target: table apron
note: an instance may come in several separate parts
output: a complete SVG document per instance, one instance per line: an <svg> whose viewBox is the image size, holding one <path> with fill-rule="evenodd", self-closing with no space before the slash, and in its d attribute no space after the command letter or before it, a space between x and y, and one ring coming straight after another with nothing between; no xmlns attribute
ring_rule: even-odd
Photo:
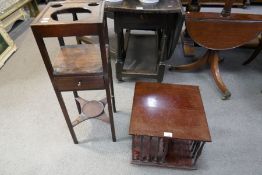
<svg viewBox="0 0 262 175"><path fill-rule="evenodd" d="M115 31L116 33L124 28L128 29L147 30L152 30L161 29L172 28L174 29L176 27L175 24L178 14L148 14L120 13L116 13L114 14L115 26Z"/></svg>

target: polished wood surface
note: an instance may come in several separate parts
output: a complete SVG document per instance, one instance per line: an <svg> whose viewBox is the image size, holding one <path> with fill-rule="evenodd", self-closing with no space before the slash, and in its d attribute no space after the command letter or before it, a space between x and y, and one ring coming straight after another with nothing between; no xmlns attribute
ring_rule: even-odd
<svg viewBox="0 0 262 175"><path fill-rule="evenodd" d="M195 52L195 47L199 45L194 42L188 34L186 29L185 31L182 35L182 44L185 57L186 56L194 56ZM189 12L200 12L201 6L199 5L203 5L202 0L191 0L193 1L189 1L186 7L186 11ZM221 0L222 3L221 4L222 6L226 6L225 5L229 7L232 5L237 5L237 1L229 1ZM252 43L252 41L248 42L248 43L243 45L243 47L250 47L250 43ZM251 2L248 0L246 2L245 0L245 5L247 5ZM256 45L253 47L251 48L255 48L258 46ZM223 13L222 11L221 15ZM232 8L227 8L230 9ZM235 14L230 14L233 15ZM208 1L210 0L206 0ZM230 16L229 14L228 16Z"/></svg>
<svg viewBox="0 0 262 175"><path fill-rule="evenodd" d="M169 132L173 133L172 138L181 139L187 139L203 141L211 141L210 135L206 118L204 109L199 90L198 86L180 85L167 84L155 83L151 83L137 82L136 84L131 117L129 133L133 135L144 135L151 136L164 137L164 132Z"/></svg>
<svg viewBox="0 0 262 175"><path fill-rule="evenodd" d="M204 109L198 86L167 84L153 83L137 82L135 88L129 132L132 136L132 163L143 165L151 165L167 167L174 167L192 169L196 169L196 163L202 151L205 142L211 142L211 138L206 118Z"/></svg>
<svg viewBox="0 0 262 175"><path fill-rule="evenodd" d="M194 42L203 47L208 49L205 55L201 58L195 62L190 64L177 66L171 66L170 70L190 70L197 69L206 64L210 64L210 68L214 79L217 86L222 93L222 99L227 99L231 96L231 92L228 89L220 76L218 62L219 64L219 58L218 51L232 49L241 46L250 41L256 38L262 31L262 15L248 14L239 14L235 13L231 14L232 0L226 0L225 5L221 13L199 12L190 12L186 13L185 22L187 30L187 34L192 38Z"/></svg>
<svg viewBox="0 0 262 175"><path fill-rule="evenodd" d="M103 111L105 104L101 105L102 102L88 102L88 107L84 108L79 100L78 91L83 90L106 90L106 101L108 109L109 121L111 129L112 140L116 141L113 115L113 111L116 112L113 85L111 64L108 52L108 36L106 20L104 17L104 2L92 3L88 3L85 1L64 1L62 2L57 2L49 3L34 21L31 26L35 38L54 89L74 143L78 143L74 128L76 126L80 123L90 118L97 118L102 117L103 121L106 115ZM70 118L61 93L65 91L72 91L74 95L79 115L73 122ZM68 36L77 38L83 36L94 36L98 37L99 44L85 44L81 45L78 41L78 45L66 44L64 38ZM46 45L45 39L49 37L57 37L59 42L60 48L59 53L52 63ZM89 115L83 115L88 111ZM95 116L90 116L92 114ZM98 116L94 114L99 114Z"/></svg>
<svg viewBox="0 0 262 175"><path fill-rule="evenodd" d="M261 33L262 29L262 15L246 14L232 14L225 18L221 17L221 14L217 13L197 12L191 12L186 14L186 24L188 32L192 39L198 44L203 47L214 50L223 50L235 48L243 45L247 43L255 38Z"/></svg>
<svg viewBox="0 0 262 175"><path fill-rule="evenodd" d="M163 79L165 68L165 61L171 57L178 41L182 26L184 18L184 12L180 1L174 0L161 0L157 3L153 4L148 4L142 3L138 0L124 0L118 3L113 3L107 2L105 8L108 13L113 13L114 19L114 26L115 32L117 36L117 49L116 72L116 76L119 81L123 81L122 77L136 77L152 78L156 79L160 83ZM126 57L127 48L128 38L130 30L151 30L156 32L156 38L157 46L155 51L157 52L156 56L157 64L152 66L156 67L155 71L150 72L142 70L138 71L134 69L128 70L124 68ZM126 29L127 33L128 34L124 34L124 29Z"/></svg>

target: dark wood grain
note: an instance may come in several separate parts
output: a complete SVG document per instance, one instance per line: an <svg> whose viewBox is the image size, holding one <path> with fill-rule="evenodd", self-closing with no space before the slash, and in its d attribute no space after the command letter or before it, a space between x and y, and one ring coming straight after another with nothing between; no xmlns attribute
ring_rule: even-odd
<svg viewBox="0 0 262 175"><path fill-rule="evenodd" d="M220 76L218 62L219 64L219 58L218 51L232 49L241 46L254 39L262 32L262 15L248 14L241 14L235 13L231 14L232 0L226 0L225 6L221 13L199 12L190 12L186 13L185 23L187 28L187 34L192 38L194 42L203 47L208 49L204 57L201 58L195 62L190 64L170 67L170 70L190 70L199 68L205 64L210 64L211 71L216 84L219 89L222 93L222 99L227 99L231 96L231 92L228 89Z"/></svg>
<svg viewBox="0 0 262 175"><path fill-rule="evenodd" d="M115 105L113 85L111 64L108 52L108 38L106 20L104 17L104 2L99 2L94 6L85 1L64 1L62 2L57 2L49 3L34 21L31 26L35 38L48 73L70 132L73 139L74 143L78 143L73 127L89 118L78 118L72 122L67 111L61 92L66 91L73 91L75 97L79 99L77 92L81 90L106 90L106 100L108 104L109 118L112 136L112 140L116 142L113 114L113 110L116 111ZM72 36L76 37L87 36L92 36L93 35L98 36L100 44L67 45L63 37ZM50 58L44 39L49 37L57 37L60 45L59 53L55 58L53 64ZM98 116L100 120L107 121L109 120L104 113ZM80 104L78 100L77 103L78 112L81 113ZM97 108L91 107L91 108L99 110L101 114L101 108ZM72 16L72 20L69 20L68 15ZM63 18L66 13L67 17ZM94 105L98 103L90 103Z"/></svg>
<svg viewBox="0 0 262 175"><path fill-rule="evenodd" d="M157 3L153 4L148 4L142 3L138 0L124 0L118 3L114 3L106 2L105 8L108 13L113 13L114 19L114 26L115 32L117 36L117 50L116 73L117 79L122 82L122 77L136 77L152 78L157 79L158 82L162 82L164 74L165 66L165 61L171 57L178 41L179 35L182 28L184 17L184 12L180 1L174 0L161 0ZM159 53L152 59L156 59L157 65L151 65L155 71L138 70L132 69L124 69L124 66L126 58L126 53L128 48L126 48L128 41L128 35L124 35L124 28L129 32L131 30L151 30L157 32L157 46L154 52Z"/></svg>
<svg viewBox="0 0 262 175"><path fill-rule="evenodd" d="M225 18L221 17L220 13L195 12L194 12L191 12L186 14L186 24L189 35L191 36L196 43L203 47L215 50L222 50L231 49L242 45L254 39L261 33L262 29L262 15L246 14L232 14Z"/></svg>
<svg viewBox="0 0 262 175"><path fill-rule="evenodd" d="M154 83L146 83L138 82L136 84L131 117L129 133L133 135L142 135L164 137L164 132L170 132L174 134L172 138L181 139L186 139L204 141L211 141L210 135L204 109L199 90L197 86L182 85L178 85Z"/></svg>
<svg viewBox="0 0 262 175"><path fill-rule="evenodd" d="M152 13L157 14L162 13L166 14L167 13L181 13L181 5L180 1L172 0L159 0L159 2L157 3L150 4L142 3L138 0L124 0L122 1L117 3L113 3L107 2L105 6L107 12L130 12L143 14L148 13Z"/></svg>
<svg viewBox="0 0 262 175"><path fill-rule="evenodd" d="M204 109L198 86L181 85L139 82L136 84L129 130L129 134L133 135L132 144L132 163L136 164L162 166L165 167L173 167L194 169L198 158L200 155L205 142L211 142L211 138L206 118ZM172 135L166 135L165 133L168 133Z"/></svg>

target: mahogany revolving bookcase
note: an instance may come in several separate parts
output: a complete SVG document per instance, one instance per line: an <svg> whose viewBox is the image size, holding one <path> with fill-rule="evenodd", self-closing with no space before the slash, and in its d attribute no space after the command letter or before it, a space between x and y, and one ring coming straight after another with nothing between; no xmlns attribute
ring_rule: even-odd
<svg viewBox="0 0 262 175"><path fill-rule="evenodd" d="M140 82L136 84L129 132L132 136L132 164L153 165L167 167L171 167L192 169L196 169L196 163L203 149L205 142L211 142L211 138L199 90L197 86L150 83L144 83Z"/></svg>

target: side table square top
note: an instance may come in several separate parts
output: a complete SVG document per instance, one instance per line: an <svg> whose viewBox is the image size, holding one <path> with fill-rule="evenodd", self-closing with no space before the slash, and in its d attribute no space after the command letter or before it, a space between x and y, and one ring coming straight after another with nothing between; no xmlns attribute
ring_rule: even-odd
<svg viewBox="0 0 262 175"><path fill-rule="evenodd" d="M176 139L180 139L201 141L210 142L211 138L205 113L200 93L198 86L183 85L167 84L155 83L137 82L136 84L131 117L129 132L132 135L140 135L162 137L168 137Z"/></svg>

